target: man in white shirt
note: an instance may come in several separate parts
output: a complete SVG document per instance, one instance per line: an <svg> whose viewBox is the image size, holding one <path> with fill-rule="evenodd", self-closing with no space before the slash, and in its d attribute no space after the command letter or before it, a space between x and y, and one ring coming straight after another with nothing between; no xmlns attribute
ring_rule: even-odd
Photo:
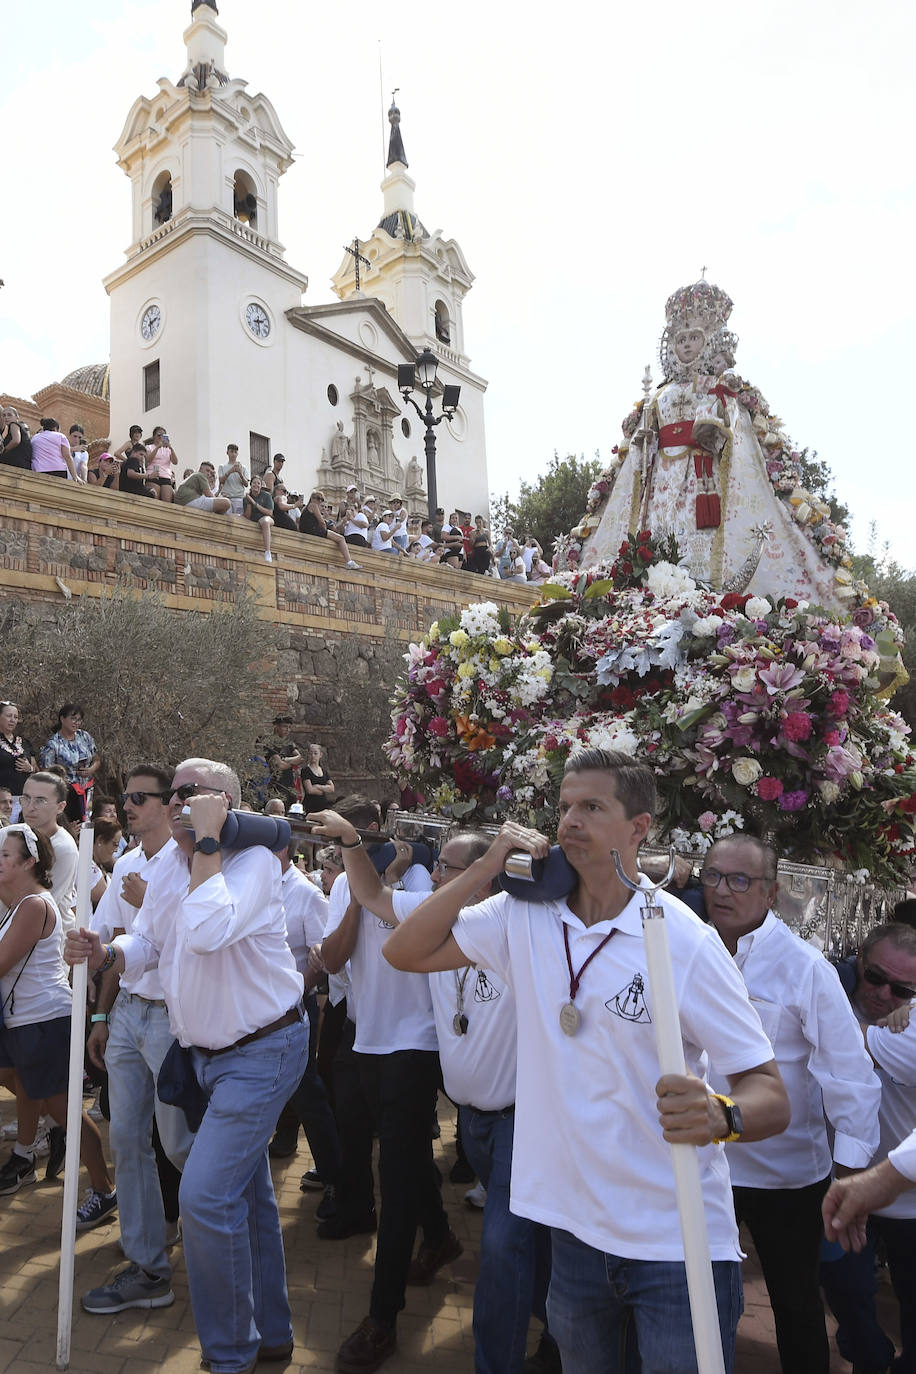
<svg viewBox="0 0 916 1374"><path fill-rule="evenodd" d="M50 840L54 854L51 894L57 904L65 933L75 926L75 887L78 859L77 845L68 832L58 825L58 819L64 813L67 797L67 784L57 774L39 770L27 779L20 798L22 819L38 833L43 834Z"/></svg>
<svg viewBox="0 0 916 1374"><path fill-rule="evenodd" d="M231 514L243 516L244 498L248 487L249 479L246 471L239 461L239 452L237 444L228 444L226 452L226 463L219 467L219 477L218 494L229 499Z"/></svg>
<svg viewBox="0 0 916 1374"><path fill-rule="evenodd" d="M867 1243L866 1227L869 1217L880 1210L889 1208L902 1194L916 1187L916 1129L890 1151L883 1162L851 1177L835 1181L826 1196L822 1208L827 1236L841 1244L844 1250L862 1251Z"/></svg>
<svg viewBox="0 0 916 1374"><path fill-rule="evenodd" d="M877 1203L867 1229L867 1245L862 1252L821 1264L821 1280L828 1303L838 1322L836 1341L841 1354L852 1363L855 1371L884 1371L891 1365L903 1374L916 1370L916 1194L905 1190L896 1200L889 1198L886 1204ZM865 1035L865 1045L875 1064L881 1087L879 1114L880 1140L870 1164L881 1167L883 1178L893 1174L882 1162L895 1157L894 1147L916 1128L916 1021L895 1032L884 1024L890 1016L895 1022L916 998L916 930L896 922L872 929L854 959L843 959L836 967ZM894 1361L894 1345L878 1321L876 1306L875 1251L879 1242L885 1249L890 1276L900 1307L901 1355Z"/></svg>
<svg viewBox="0 0 916 1374"><path fill-rule="evenodd" d="M448 1224L432 1154L431 1129L440 1078L437 1039L428 978L395 971L381 954L392 924L351 900L346 875L340 876L332 888L330 918L322 944L322 959L329 973L337 972L349 958L351 989L347 1003L356 1028L353 1047L361 1086L378 1135L381 1203L373 1283L368 1315L341 1347L335 1363L339 1374L369 1374L397 1350L396 1319L404 1306L407 1281L427 1283L437 1269L460 1255L462 1246ZM402 876L405 890L431 889L430 874L416 864ZM320 834L346 824L338 812L317 812L309 819ZM416 1259L411 1263L417 1227L424 1237ZM348 819L365 827L350 799Z"/></svg>
<svg viewBox="0 0 916 1374"><path fill-rule="evenodd" d="M505 824L486 855L433 895L391 934L384 953L395 967L431 973L472 964L492 969L514 988L518 1011L518 1066L511 1211L552 1227L552 1269L547 1315L565 1367L577 1374L615 1374L624 1369L626 1330L632 1318L644 1368L686 1374L697 1368L669 1143L702 1146L698 1154L726 1369L733 1368L735 1330L741 1309L740 1252L724 1150L713 1146L727 1138L762 1139L789 1124L788 1101L769 1045L738 973L717 936L674 898L662 893L688 1074L660 1076L638 898L617 877L612 850L633 882L637 882L637 851L651 824L656 799L653 771L621 752L591 749L571 754L561 783L558 840L579 881L566 899L529 903L504 893L462 910L481 885L502 873L507 855L518 848L543 858L550 848L543 835L513 823ZM729 1078L729 1098L711 1096L703 1077L707 1051Z"/></svg>
<svg viewBox="0 0 916 1374"><path fill-rule="evenodd" d="M90 1060L108 1073L111 1148L119 1182L122 1249L129 1263L111 1282L82 1296L84 1311L108 1315L129 1308L167 1307L174 1301L167 1247L166 1223L153 1143L154 1118L165 1153L177 1169L182 1170L193 1140L182 1109L158 1101L156 1086L160 1067L173 1038L159 973L154 969L118 978L111 969L103 975L91 1019L93 1023L87 1047ZM115 863L112 879L89 923L104 944L134 929L147 887L175 850L170 821L171 773L152 765L141 765L128 775L123 801L128 829L139 842Z"/></svg>
<svg viewBox="0 0 916 1374"><path fill-rule="evenodd" d="M489 970L467 966L460 970L435 973L429 977L445 1091L459 1107L462 1136L471 1164L486 1190L481 1243L481 1261L474 1297L475 1374L521 1374L531 1313L546 1324L546 1300L550 1266L549 1231L509 1210L509 1196L516 1089L516 1009L512 988ZM336 832L346 848L342 849L350 890L366 909L393 927L425 901L428 893L397 890L384 885L362 846L352 846L357 834L350 824L332 821L333 813L324 813L323 829ZM450 835L431 874L434 889L453 881L490 848L490 838L477 831ZM558 1351L546 1331L539 1346L540 1369L560 1369ZM486 883L470 898L469 906L491 895L492 883ZM410 848L401 842L396 849Z"/></svg>
<svg viewBox="0 0 916 1374"><path fill-rule="evenodd" d="M266 1148L281 1108L305 1070L309 1041L299 1008L304 983L287 944L278 863L265 847L223 852L219 839L230 804L238 807L241 787L234 771L211 759L189 759L177 766L171 799L172 831L176 846L149 887L132 932L103 947L96 932L70 932L65 948L67 961L134 975L158 966L174 1035L191 1053L192 1067L208 1105L184 1169L180 1195L185 1255L192 1308L206 1368L217 1374L249 1374L260 1359L288 1359L293 1345L281 1231ZM185 807L194 833L182 823Z"/></svg>
<svg viewBox="0 0 916 1374"><path fill-rule="evenodd" d="M778 891L776 854L770 846L751 836L737 835L719 841L707 852L700 875L708 917L735 961L772 1046L792 1106L789 1128L778 1137L755 1145L741 1142L726 1147L738 1220L747 1226L758 1253L773 1310L780 1361L784 1374L829 1374L830 1354L818 1277L822 1234L821 1202L830 1184L833 1161L839 1171L866 1168L877 1146L880 1087L837 973L819 951L797 937L772 911ZM712 1062L710 1080L716 1090L725 1090ZM827 1121L833 1132L832 1153L827 1132Z"/></svg>

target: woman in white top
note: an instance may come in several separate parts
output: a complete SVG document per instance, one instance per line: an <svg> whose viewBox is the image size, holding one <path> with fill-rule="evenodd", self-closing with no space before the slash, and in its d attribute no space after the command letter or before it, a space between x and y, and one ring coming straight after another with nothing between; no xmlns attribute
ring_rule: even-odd
<svg viewBox="0 0 916 1374"><path fill-rule="evenodd" d="M36 1182L33 1148L42 1102L59 1129L66 1120L71 1007L71 992L62 955L62 926L59 912L49 893L54 855L48 839L23 823L5 828L0 846L0 898L8 909L0 924L0 1001L4 1020L0 1030L0 1083L17 1096L18 1136L12 1154L0 1170L0 1196L12 1193L24 1184ZM113 1197L114 1187L102 1154L101 1138L94 1122L83 1112L82 1155L95 1192Z"/></svg>

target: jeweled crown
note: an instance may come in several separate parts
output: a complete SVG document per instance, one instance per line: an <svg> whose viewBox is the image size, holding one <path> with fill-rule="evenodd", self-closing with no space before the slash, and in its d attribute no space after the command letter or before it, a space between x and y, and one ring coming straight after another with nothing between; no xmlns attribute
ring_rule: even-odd
<svg viewBox="0 0 916 1374"><path fill-rule="evenodd" d="M708 335L711 331L724 327L728 320L734 303L725 292L704 278L692 284L680 289L671 295L666 302L665 312L668 329L672 332L685 328L700 328Z"/></svg>

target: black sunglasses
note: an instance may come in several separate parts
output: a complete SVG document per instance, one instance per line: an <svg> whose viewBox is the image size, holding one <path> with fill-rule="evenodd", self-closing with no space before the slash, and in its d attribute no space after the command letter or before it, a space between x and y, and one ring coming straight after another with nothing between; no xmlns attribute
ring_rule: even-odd
<svg viewBox="0 0 916 1374"><path fill-rule="evenodd" d="M220 789L200 784L185 784L173 789L168 795L170 799L177 797L181 802L185 802L199 793L220 795Z"/></svg>
<svg viewBox="0 0 916 1374"><path fill-rule="evenodd" d="M122 805L129 801L133 806L142 806L146 800L153 797L157 797L161 799L167 799L170 794L164 791L137 791L125 792L121 794Z"/></svg>
<svg viewBox="0 0 916 1374"><path fill-rule="evenodd" d="M916 998L916 990L906 985L892 980L878 968L867 964L863 963L863 976L870 985L877 987L888 986L893 997L909 1001Z"/></svg>

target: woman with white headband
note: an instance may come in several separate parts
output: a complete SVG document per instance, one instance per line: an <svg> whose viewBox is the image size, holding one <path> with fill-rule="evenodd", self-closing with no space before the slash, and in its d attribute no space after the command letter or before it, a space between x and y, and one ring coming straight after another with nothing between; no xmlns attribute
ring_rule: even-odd
<svg viewBox="0 0 916 1374"><path fill-rule="evenodd" d="M63 940L60 913L50 893L53 852L49 840L24 823L7 827L0 835L0 898L7 908L0 920L0 1084L17 1095L18 1139L9 1158L0 1169L0 1195L7 1195L36 1180L33 1148L42 1101L59 1130L66 1119L71 1007L71 992L62 955ZM81 1144L93 1191L112 1197L115 1190L104 1160L100 1135L94 1122L84 1112ZM61 1165L61 1153L52 1149L47 1177L55 1177Z"/></svg>

